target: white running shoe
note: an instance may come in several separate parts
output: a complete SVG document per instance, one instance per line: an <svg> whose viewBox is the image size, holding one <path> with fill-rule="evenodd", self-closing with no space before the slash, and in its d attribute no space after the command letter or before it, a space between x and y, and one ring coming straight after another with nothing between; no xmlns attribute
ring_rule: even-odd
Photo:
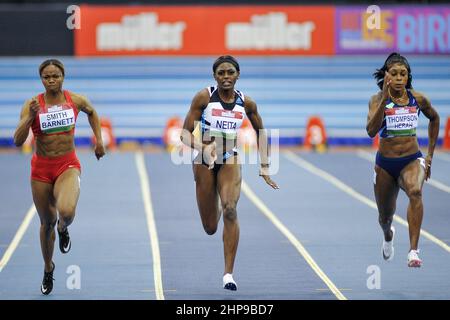
<svg viewBox="0 0 450 320"><path fill-rule="evenodd" d="M393 259L394 255L394 248L393 244L395 235L395 230L394 226L391 225L391 230L393 235L391 241L385 241L383 237L382 252L382 253L384 260L389 261L390 261Z"/></svg>
<svg viewBox="0 0 450 320"><path fill-rule="evenodd" d="M237 286L236 283L233 278L232 274L228 273L223 276L223 288L229 290L235 291L237 290Z"/></svg>
<svg viewBox="0 0 450 320"><path fill-rule="evenodd" d="M408 254L407 258L408 266L409 267L413 267L417 268L421 267L422 264L422 260L418 257L419 250L411 250Z"/></svg>

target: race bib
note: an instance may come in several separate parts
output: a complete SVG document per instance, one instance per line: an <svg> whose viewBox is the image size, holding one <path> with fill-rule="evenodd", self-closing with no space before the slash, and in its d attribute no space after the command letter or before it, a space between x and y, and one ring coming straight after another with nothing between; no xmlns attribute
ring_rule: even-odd
<svg viewBox="0 0 450 320"><path fill-rule="evenodd" d="M242 112L229 110L216 109L212 109L212 114L211 121L212 119L210 136L217 136L222 137L228 139L236 139L237 135L237 129L239 129L242 124L243 118L244 116Z"/></svg>
<svg viewBox="0 0 450 320"><path fill-rule="evenodd" d="M416 107L399 107L397 108L391 108L385 110L387 134L393 136L412 136L416 135L416 129L418 125L418 113Z"/></svg>
<svg viewBox="0 0 450 320"><path fill-rule="evenodd" d="M40 128L42 132L47 134L52 133L66 132L72 130L75 125L75 117L74 112L72 108L67 109L63 109L62 106L54 106L49 108L47 113L43 113L39 114Z"/></svg>

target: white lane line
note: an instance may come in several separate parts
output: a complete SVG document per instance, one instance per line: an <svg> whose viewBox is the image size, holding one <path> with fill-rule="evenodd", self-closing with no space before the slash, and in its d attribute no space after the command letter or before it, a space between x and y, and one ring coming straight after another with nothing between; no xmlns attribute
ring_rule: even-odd
<svg viewBox="0 0 450 320"><path fill-rule="evenodd" d="M140 179L141 188L147 222L147 226L151 243L152 256L153 260L153 267L155 291L157 300L164 300L164 293L162 281L161 262L158 238L151 197L151 192L149 178L145 165L144 156L142 152L137 152L135 158L138 172Z"/></svg>
<svg viewBox="0 0 450 320"><path fill-rule="evenodd" d="M302 256L309 265L328 287L336 297L340 300L348 300L340 291L335 285L321 269L301 243L289 230L264 203L263 203L243 180L242 183L242 190L246 196L250 199L261 212L264 215L269 219L282 234L286 237Z"/></svg>
<svg viewBox="0 0 450 320"><path fill-rule="evenodd" d="M431 178L424 182L440 190L445 192L450 193L450 186L447 185L433 178ZM357 152L357 156L358 156L373 163L375 162L375 155L371 153L364 150L359 149Z"/></svg>
<svg viewBox="0 0 450 320"><path fill-rule="evenodd" d="M369 161L373 163L375 163L375 161L376 153L372 153L361 149L358 149L356 153L359 157Z"/></svg>
<svg viewBox="0 0 450 320"><path fill-rule="evenodd" d="M18 229L12 241L5 252L1 260L0 261L0 273L9 261L20 242L36 212L36 210L34 204L33 204L27 212L24 219Z"/></svg>
<svg viewBox="0 0 450 320"><path fill-rule="evenodd" d="M290 161L315 175L319 176L347 194L360 201L372 208L378 211L376 203L353 189L335 177L323 170L317 167L290 151L285 151L284 156ZM439 246L445 250L450 253L450 247L444 242L425 230L421 228L421 235ZM394 220L398 223L408 228L408 222L397 215L394 215Z"/></svg>
<svg viewBox="0 0 450 320"><path fill-rule="evenodd" d="M425 182L436 188L440 190L445 192L450 193L450 187L439 181L432 178L430 178Z"/></svg>

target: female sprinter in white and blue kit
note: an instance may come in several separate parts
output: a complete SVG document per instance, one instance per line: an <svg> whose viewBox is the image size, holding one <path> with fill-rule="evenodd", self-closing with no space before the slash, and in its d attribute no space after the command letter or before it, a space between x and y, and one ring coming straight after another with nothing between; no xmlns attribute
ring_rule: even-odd
<svg viewBox="0 0 450 320"><path fill-rule="evenodd" d="M196 183L196 190L197 202L203 226L207 234L211 235L216 232L219 220L223 211L224 230L223 235L225 264L223 280L223 288L230 290L237 290L237 285L233 278L233 268L239 240L239 227L236 207L240 195L241 181L241 167L236 146L237 136L237 131L241 126L245 116L249 119L259 139L264 146L259 143L261 162L260 174L268 185L277 190L277 184L268 176L269 162L267 143L267 136L264 132L262 120L257 110L256 103L249 97L234 88L240 74L240 67L236 59L231 56L221 56L213 63L213 74L218 86L206 88L197 93L193 100L189 111L186 117L181 138L184 143L194 149L198 154L193 163L194 176ZM196 125L196 121L201 121L202 140L197 142L192 133Z"/></svg>

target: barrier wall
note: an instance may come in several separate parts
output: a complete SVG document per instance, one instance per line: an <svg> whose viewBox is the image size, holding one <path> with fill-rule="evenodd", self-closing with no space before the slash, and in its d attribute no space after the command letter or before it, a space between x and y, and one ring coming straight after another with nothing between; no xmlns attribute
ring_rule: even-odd
<svg viewBox="0 0 450 320"><path fill-rule="evenodd" d="M319 115L324 121L329 145L370 145L371 141L365 130L369 98L379 90L371 74L384 63L386 55L372 56L363 55L356 59L352 56L314 57L239 57L241 75L236 87L256 102L266 128L279 130L280 144L300 144L305 136L307 122L310 117ZM88 59L61 57L66 69L64 88L87 96L101 116L110 119L118 143L129 141L160 143L167 120L174 116L184 119L194 96L199 90L215 83L212 73L213 57L108 57ZM43 91L37 69L43 58L0 58L0 145L12 145L12 136L17 125L21 107L27 99ZM417 90L426 93L443 120L450 116L450 60L447 56L410 56L409 60L414 76L413 84ZM80 114L76 135L84 143L90 143L91 130L85 114ZM427 137L427 117L420 116L418 132L419 142ZM441 120L440 139L444 133L445 121Z"/></svg>

